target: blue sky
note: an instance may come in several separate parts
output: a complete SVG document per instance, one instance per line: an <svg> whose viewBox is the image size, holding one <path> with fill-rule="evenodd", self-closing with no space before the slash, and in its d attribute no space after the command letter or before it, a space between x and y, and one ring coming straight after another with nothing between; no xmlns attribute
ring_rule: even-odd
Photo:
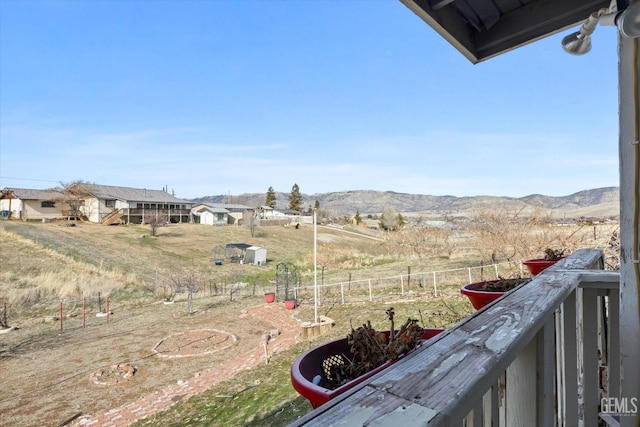
<svg viewBox="0 0 640 427"><path fill-rule="evenodd" d="M581 57L565 54L559 43L568 30L474 66L398 0L110 0L0 0L0 187L46 188L78 180L101 184L173 190L178 197L265 192L271 186L277 191L290 192L294 183L306 194L353 190L374 190L454 196L493 195L519 197L534 193L561 196L592 188L618 185L617 47L615 27L599 27L593 35L593 51Z"/></svg>

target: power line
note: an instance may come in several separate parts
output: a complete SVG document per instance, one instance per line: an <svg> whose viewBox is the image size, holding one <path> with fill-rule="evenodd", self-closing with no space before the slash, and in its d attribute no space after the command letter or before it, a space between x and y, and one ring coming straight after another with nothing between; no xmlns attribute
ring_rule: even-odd
<svg viewBox="0 0 640 427"><path fill-rule="evenodd" d="M0 176L0 179L17 180L22 181L26 181L45 182L50 182L59 183L60 181L51 180L39 179L21 178L4 176Z"/></svg>

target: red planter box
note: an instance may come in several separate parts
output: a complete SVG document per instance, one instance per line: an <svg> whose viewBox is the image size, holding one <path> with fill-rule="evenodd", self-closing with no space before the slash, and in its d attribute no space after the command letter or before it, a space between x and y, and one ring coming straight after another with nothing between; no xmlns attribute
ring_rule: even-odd
<svg viewBox="0 0 640 427"><path fill-rule="evenodd" d="M323 364L334 358L341 358L342 353L351 360L355 357L351 352L346 338L341 338L317 346L309 350L297 358L291 369L291 381L294 388L298 393L310 401L311 405L316 408L348 390L391 365L398 360L389 361L369 372L333 390L327 389L312 382L315 376L325 377ZM440 328L424 329L423 339L428 340L445 330Z"/></svg>

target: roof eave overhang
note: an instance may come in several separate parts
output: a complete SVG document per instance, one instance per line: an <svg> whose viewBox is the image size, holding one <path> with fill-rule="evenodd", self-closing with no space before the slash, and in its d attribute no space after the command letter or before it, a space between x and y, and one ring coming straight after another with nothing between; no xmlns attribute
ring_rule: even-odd
<svg viewBox="0 0 640 427"><path fill-rule="evenodd" d="M609 7L611 0L542 0L530 2L509 13L502 16L498 22L489 29L481 32L471 26L451 7L441 7L436 10L432 9L429 0L399 0L436 31L470 61L475 64L575 26L579 24L595 11Z"/></svg>

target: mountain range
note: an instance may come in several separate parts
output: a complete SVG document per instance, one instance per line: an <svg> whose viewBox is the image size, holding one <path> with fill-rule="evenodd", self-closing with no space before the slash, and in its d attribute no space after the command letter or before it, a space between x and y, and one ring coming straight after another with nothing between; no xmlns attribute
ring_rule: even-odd
<svg viewBox="0 0 640 427"><path fill-rule="evenodd" d="M593 218L615 218L619 216L619 187L604 187L586 190L565 196L548 196L540 194L534 194L522 197L481 196L471 196L459 197L447 195L439 196L401 193L390 191L359 190L323 193L309 195L302 193L303 206L307 209L318 201L321 209L331 216L351 216L358 212L362 215L382 213L386 207L392 207L402 215L432 217L455 216L467 216L478 210L487 209L499 209L511 212L521 211L549 213L557 217L574 218L588 217ZM228 203L241 204L254 207L264 205L266 197L266 193L247 193L235 196L225 195L200 197L190 200L196 203ZM276 192L276 209L286 209L289 203L289 193Z"/></svg>

